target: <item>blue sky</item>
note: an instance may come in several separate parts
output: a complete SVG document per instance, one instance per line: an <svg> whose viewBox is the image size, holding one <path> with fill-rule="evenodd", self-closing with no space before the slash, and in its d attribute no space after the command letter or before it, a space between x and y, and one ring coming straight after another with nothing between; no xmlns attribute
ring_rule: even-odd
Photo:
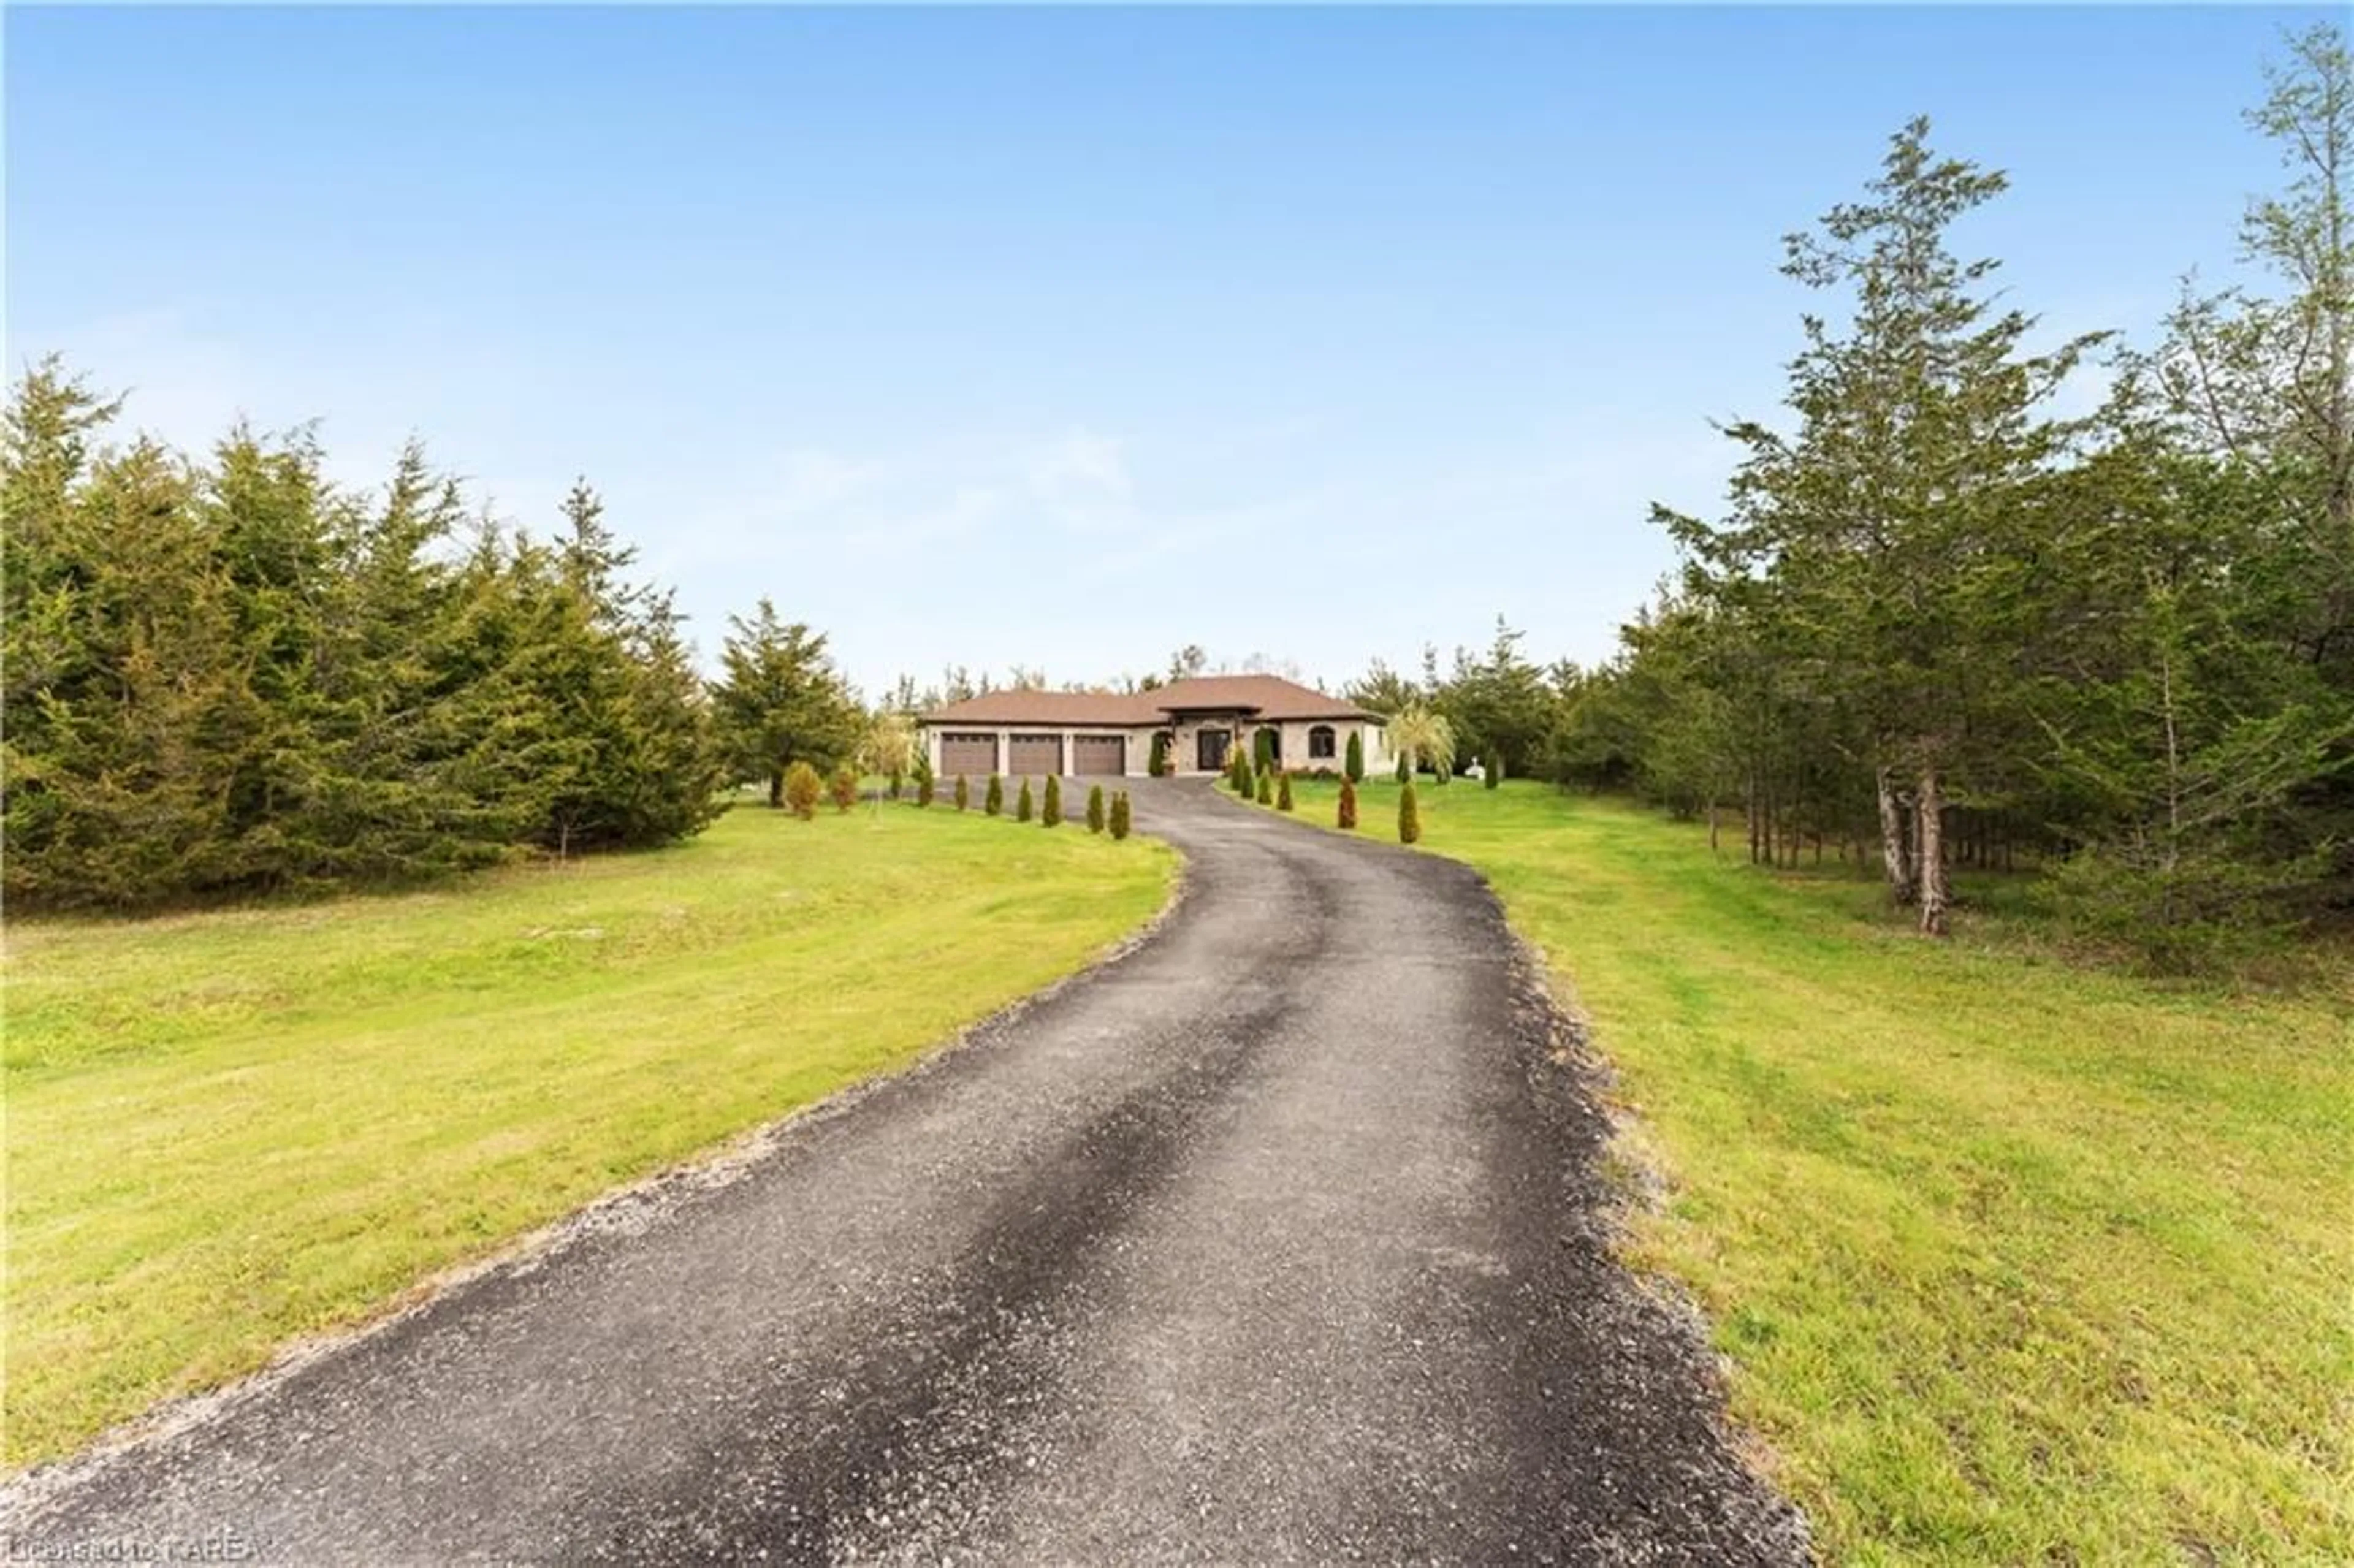
<svg viewBox="0 0 2354 1568"><path fill-rule="evenodd" d="M1779 236L1856 192L1906 116L1931 113L1942 148L2011 172L2014 190L1961 236L2053 330L2148 330L2187 269L2229 272L2243 197L2275 182L2274 153L2241 126L2281 28L2326 13L2252 9L476 9L29 10L5 13L7 361L58 351L167 440L202 446L241 412L266 429L317 418L340 480L372 482L411 430L511 518L544 530L571 478L585 473L715 649L726 616L762 596L830 632L846 669L869 689L948 663L1043 666L1056 683L1150 670L1187 641L1238 664L1254 653L1338 683L1378 656L1411 666L1424 642L1482 644L1501 612L1537 657L1598 658L1672 557L1645 516L1650 500L1709 511L1729 466L1710 418L1771 412L1808 293L1778 276Z"/></svg>

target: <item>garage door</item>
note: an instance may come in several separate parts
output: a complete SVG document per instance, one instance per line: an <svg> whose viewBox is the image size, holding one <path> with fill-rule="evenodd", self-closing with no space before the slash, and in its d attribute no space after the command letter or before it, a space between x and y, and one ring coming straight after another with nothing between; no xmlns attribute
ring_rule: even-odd
<svg viewBox="0 0 2354 1568"><path fill-rule="evenodd" d="M1058 735L1042 736L1014 736L1009 738L1009 773L1027 777L1055 774L1061 772L1063 736Z"/></svg>
<svg viewBox="0 0 2354 1568"><path fill-rule="evenodd" d="M1080 735L1072 736L1070 768L1074 776L1119 776L1124 774L1127 744L1125 736Z"/></svg>
<svg viewBox="0 0 2354 1568"><path fill-rule="evenodd" d="M941 760L939 772L945 778L986 776L997 772L997 736L988 733L944 733L941 738Z"/></svg>

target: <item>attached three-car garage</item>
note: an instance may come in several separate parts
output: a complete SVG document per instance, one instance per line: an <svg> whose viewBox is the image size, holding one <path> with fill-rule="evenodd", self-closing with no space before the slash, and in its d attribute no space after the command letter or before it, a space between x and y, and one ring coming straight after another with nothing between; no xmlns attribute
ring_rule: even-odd
<svg viewBox="0 0 2354 1568"><path fill-rule="evenodd" d="M942 776L977 778L1001 772L1013 777L1042 778L1050 775L1082 777L1118 777L1127 774L1127 739L1123 735L1013 733L1005 736L1002 766L1000 760L1000 736L991 732L948 732L941 734L939 771Z"/></svg>

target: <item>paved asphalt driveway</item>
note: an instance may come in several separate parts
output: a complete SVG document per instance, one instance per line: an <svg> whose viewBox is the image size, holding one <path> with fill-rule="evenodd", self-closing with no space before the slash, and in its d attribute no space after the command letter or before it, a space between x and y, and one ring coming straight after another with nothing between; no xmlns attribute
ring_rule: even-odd
<svg viewBox="0 0 2354 1568"><path fill-rule="evenodd" d="M835 1560L1055 1562L1414 1560L1735 1563L1802 1558L1802 1527L1740 1464L1718 1428L1704 1353L1608 1256L1600 1119L1578 1075L1548 1059L1553 1027L1480 880L1454 863L1323 833L1214 797L1205 784L1137 782L1138 821L1188 854L1187 895L1159 934L1115 963L990 1026L930 1065L799 1121L724 1183L678 1182L587 1216L552 1253L486 1276L160 1438L20 1486L6 1510L12 1553L56 1555L78 1543L226 1543L271 1562Z"/></svg>

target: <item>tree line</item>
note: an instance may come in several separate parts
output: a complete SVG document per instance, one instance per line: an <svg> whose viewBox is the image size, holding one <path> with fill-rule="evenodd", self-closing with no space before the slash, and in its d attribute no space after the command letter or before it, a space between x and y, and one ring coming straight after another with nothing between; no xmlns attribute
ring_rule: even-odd
<svg viewBox="0 0 2354 1568"><path fill-rule="evenodd" d="M121 408L50 359L32 367L13 388L0 428L0 508L5 508L5 895L16 907L133 910L198 900L431 878L535 851L559 856L670 842L704 829L737 780L778 780L794 760L835 769L857 748L864 715L817 634L761 603L751 618L732 618L718 682L702 677L671 595L632 577L634 558L585 482L572 489L545 540L471 509L461 486L411 443L380 489L351 492L329 483L312 432L266 439L240 425L196 460L145 436L109 442Z"/></svg>
<svg viewBox="0 0 2354 1568"><path fill-rule="evenodd" d="M1925 121L1901 129L1864 193L1787 240L1786 274L1824 295L1788 367L1785 418L1725 427L1741 455L1723 516L1704 519L1655 507L1681 565L1599 668L1532 666L1509 629L1443 678L1429 653L1419 683L1377 664L1351 694L1383 712L1428 702L1452 723L1458 753L1741 823L1752 858L1783 864L1830 847L1869 858L1925 934L1946 931L1956 865L2035 865L2072 923L2171 965L2190 964L2354 908L2354 234L2348 226L2354 86L2344 35L2324 25L2295 36L2250 123L2282 149L2285 187L2249 204L2240 233L2244 260L2271 284L2184 295L2151 345L2096 334L2035 348L2037 322L2000 291L1994 260L1956 255L1950 230L2005 190L2006 176L1934 150ZM2074 417L2058 410L2062 386L2094 363L2110 377L2104 406Z"/></svg>

